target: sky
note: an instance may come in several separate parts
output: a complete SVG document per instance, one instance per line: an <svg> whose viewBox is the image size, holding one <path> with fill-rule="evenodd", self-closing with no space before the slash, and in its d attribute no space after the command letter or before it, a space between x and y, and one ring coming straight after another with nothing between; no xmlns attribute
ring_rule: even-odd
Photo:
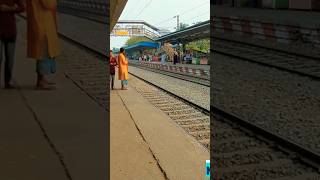
<svg viewBox="0 0 320 180"><path fill-rule="evenodd" d="M120 20L143 20L150 24L159 28L163 28L167 29L174 32L177 25L177 19L173 16L179 15L179 22L188 24L192 26L193 23L205 21L210 19L210 0L128 0L128 1L119 19ZM110 41L111 48L116 47L123 46L127 38L121 37L110 37L111 43Z"/></svg>

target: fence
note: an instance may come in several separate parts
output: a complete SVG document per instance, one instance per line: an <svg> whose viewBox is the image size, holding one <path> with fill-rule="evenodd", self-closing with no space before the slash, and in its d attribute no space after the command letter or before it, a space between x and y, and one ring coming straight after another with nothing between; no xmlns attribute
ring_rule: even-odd
<svg viewBox="0 0 320 180"><path fill-rule="evenodd" d="M308 27L303 27L291 25L273 23L250 20L244 18L232 17L222 17L212 16L212 27L214 32L232 33L249 36L255 38L284 43L288 44L300 42L310 44L315 47L320 47L320 27L313 27L315 28Z"/></svg>

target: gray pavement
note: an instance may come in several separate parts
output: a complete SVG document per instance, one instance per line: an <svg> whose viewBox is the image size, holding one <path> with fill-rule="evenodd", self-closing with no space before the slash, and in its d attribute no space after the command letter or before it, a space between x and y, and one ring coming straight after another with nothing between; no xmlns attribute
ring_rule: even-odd
<svg viewBox="0 0 320 180"><path fill-rule="evenodd" d="M8 91L4 90L0 90L0 105L1 123L0 130L1 134L0 139L0 157L1 179L16 180L24 179L27 180L43 179L54 180L58 179L61 180L68 180L64 168L60 161L58 156L50 146L39 126L32 112L28 107L27 103L21 93L17 90Z"/></svg>
<svg viewBox="0 0 320 180"><path fill-rule="evenodd" d="M108 142L107 121L105 121L108 117L106 111L90 98L68 79L64 76L64 69L65 63L69 59L64 55L73 49L63 49L63 53L58 59L58 71L56 75L53 79L57 84L57 89L53 91L36 91L34 88L36 77L34 60L26 59L26 23L21 19L18 24L19 33L18 37L16 53L16 62L14 72L14 79L16 83L20 88L16 90L0 90L0 104L2 108L0 110L1 118L0 135L0 157L1 179L10 180L54 180L75 179L79 180L98 179L109 179L106 176L109 150L107 147Z"/></svg>

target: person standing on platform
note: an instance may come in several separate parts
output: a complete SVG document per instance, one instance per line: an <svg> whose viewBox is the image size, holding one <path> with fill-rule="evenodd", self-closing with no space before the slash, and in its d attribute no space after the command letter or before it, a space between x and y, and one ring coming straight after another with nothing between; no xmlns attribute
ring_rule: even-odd
<svg viewBox="0 0 320 180"><path fill-rule="evenodd" d="M163 64L164 65L166 61L166 54L164 52L161 57L161 64Z"/></svg>
<svg viewBox="0 0 320 180"><path fill-rule="evenodd" d="M25 9L24 5L22 1L23 0L1 0L0 3L0 82L1 80L1 69L3 54L2 52L4 51L5 59L5 63L4 61L5 69L4 67L5 73L4 79L5 81L5 88L8 89L15 88L11 85L11 81L14 62L15 46L17 32L15 14L18 13L23 12Z"/></svg>
<svg viewBox="0 0 320 180"><path fill-rule="evenodd" d="M114 82L115 72L115 68L117 64L116 58L114 56L113 58L112 50L110 50L110 67L111 83L111 87L113 91L114 87Z"/></svg>
<svg viewBox="0 0 320 180"><path fill-rule="evenodd" d="M121 80L122 90L128 90L126 89L128 88L124 87L128 85L128 60L126 58L124 48L120 48L120 53L118 57L118 62L119 70L118 75L119 80Z"/></svg>
<svg viewBox="0 0 320 180"><path fill-rule="evenodd" d="M175 65L176 64L178 60L178 56L176 52L174 53L174 57L173 64Z"/></svg>
<svg viewBox="0 0 320 180"><path fill-rule="evenodd" d="M56 73L56 64L55 59L60 53L60 48L57 31L56 11L57 1L55 0L27 0L27 51L27 56L30 58L36 59L36 69L37 77L36 88L40 90L49 90L53 89L49 85L53 84L55 83L50 83L46 80L45 76Z"/></svg>

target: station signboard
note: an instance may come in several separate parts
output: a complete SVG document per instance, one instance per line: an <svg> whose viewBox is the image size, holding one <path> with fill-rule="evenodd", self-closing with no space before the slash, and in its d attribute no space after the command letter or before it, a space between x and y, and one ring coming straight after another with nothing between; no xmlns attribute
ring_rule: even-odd
<svg viewBox="0 0 320 180"><path fill-rule="evenodd" d="M115 30L115 35L118 36L128 36L129 34L129 32L125 30L117 30L116 32Z"/></svg>

